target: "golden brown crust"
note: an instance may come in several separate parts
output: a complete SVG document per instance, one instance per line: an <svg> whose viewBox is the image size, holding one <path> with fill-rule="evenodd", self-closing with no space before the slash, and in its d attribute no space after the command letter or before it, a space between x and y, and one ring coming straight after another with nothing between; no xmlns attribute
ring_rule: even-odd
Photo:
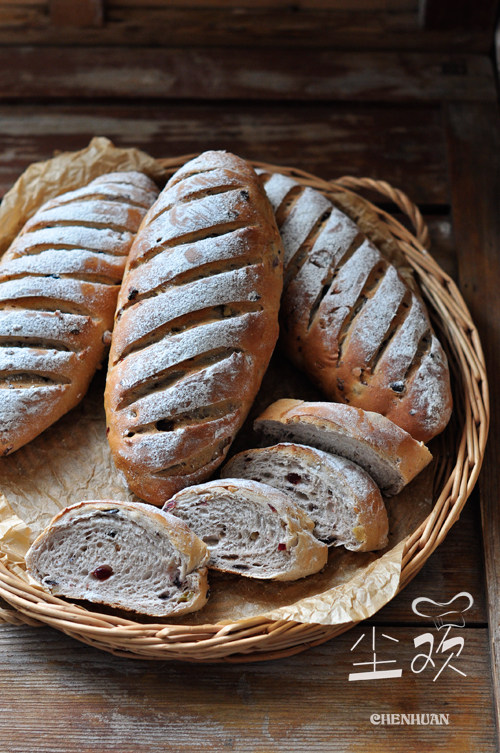
<svg viewBox="0 0 500 753"><path fill-rule="evenodd" d="M391 481L389 487L384 488L376 477L375 479L385 493L393 494L398 492L426 467L432 459L432 455L424 444L415 440L411 435L382 415L339 403L319 402L306 402L298 400L282 399L270 405L259 417L254 424L257 429L265 431L272 425L274 434L281 431L285 440L288 431L292 435L305 427L310 427L321 435L325 442L314 446L334 452L333 447L327 447L330 437L347 438L357 446L356 452L361 456L356 461L362 465L360 458L367 451L374 454L398 478L397 482ZM337 454L344 454L339 449Z"/></svg>
<svg viewBox="0 0 500 753"><path fill-rule="evenodd" d="M159 505L183 487L206 479L222 462L235 435L242 424L259 387L278 335L277 317L282 283L282 247L273 214L256 174L241 158L223 152L207 152L183 166L172 178L148 214L131 250L118 303L105 396L110 443L116 466L123 471L132 490L146 501Z"/></svg>
<svg viewBox="0 0 500 753"><path fill-rule="evenodd" d="M0 453L6 455L28 442L77 404L86 392L88 385L106 350L106 332L112 328L118 288L124 270L126 255L143 216L156 195L156 187L147 177L139 173L121 173L102 176L86 186L59 196L43 205L27 223L1 259L0 268Z"/></svg>

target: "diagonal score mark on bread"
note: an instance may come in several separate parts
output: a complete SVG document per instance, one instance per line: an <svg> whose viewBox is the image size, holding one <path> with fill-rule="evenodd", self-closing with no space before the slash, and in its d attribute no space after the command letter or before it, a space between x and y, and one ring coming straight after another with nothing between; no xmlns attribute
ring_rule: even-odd
<svg viewBox="0 0 500 753"><path fill-rule="evenodd" d="M446 356L432 329L424 303L410 288L394 267L365 236L353 221L328 198L314 189L302 186L287 176L262 172L261 178L276 215L285 248L285 285L280 316L282 345L286 353L296 365L308 374L328 398L383 413L420 440L427 441L444 429L450 417L452 400ZM316 231L313 240L309 235L316 223ZM321 211L327 219L321 223Z"/></svg>
<svg viewBox="0 0 500 753"><path fill-rule="evenodd" d="M157 194L156 187L147 177L139 173L103 175L83 188L63 194L41 206L11 245L0 262L0 386L2 390L0 450L5 456L31 440L78 403L85 393L90 381L106 351L105 332L112 330L114 309L128 250L145 213Z"/></svg>
<svg viewBox="0 0 500 753"><path fill-rule="evenodd" d="M145 220L131 250L118 305L106 389L106 407L110 443L117 468L123 470L132 489L144 499L159 505L184 486L204 479L222 462L255 397L278 335L277 318L282 282L282 249L271 208L253 170L240 158L221 152L208 152L184 166L172 177Z"/></svg>

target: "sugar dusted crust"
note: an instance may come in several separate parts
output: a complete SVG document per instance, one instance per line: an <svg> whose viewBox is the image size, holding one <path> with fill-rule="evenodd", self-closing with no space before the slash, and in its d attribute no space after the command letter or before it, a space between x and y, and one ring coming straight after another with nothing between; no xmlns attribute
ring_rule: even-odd
<svg viewBox="0 0 500 753"><path fill-rule="evenodd" d="M280 316L281 327L280 341L289 358L318 384L327 398L385 415L420 441L427 441L444 429L450 419L452 404L448 363L443 349L432 329L424 303L350 218L321 193L309 187L303 187L291 178L277 174L262 173L261 177L275 212L285 249L284 291Z"/></svg>
<svg viewBox="0 0 500 753"><path fill-rule="evenodd" d="M106 350L106 333L111 331L119 286L132 240L142 220L157 194L156 186L140 172L105 174L82 188L63 194L41 206L11 245L0 262L0 454L7 455L31 440L78 403L85 393L89 383Z"/></svg>
<svg viewBox="0 0 500 753"><path fill-rule="evenodd" d="M161 505L177 490L205 479L220 465L244 420L259 387L278 335L278 312L282 281L282 246L271 209L256 174L242 159L224 152L207 152L183 166L172 178L151 208L131 249L118 304L105 396L110 443L116 466L124 472L132 491L151 503Z"/></svg>

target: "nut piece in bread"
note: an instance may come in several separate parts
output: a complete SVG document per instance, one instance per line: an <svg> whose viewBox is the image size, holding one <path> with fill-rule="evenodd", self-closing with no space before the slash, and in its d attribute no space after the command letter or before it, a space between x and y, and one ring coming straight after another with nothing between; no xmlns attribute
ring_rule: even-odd
<svg viewBox="0 0 500 753"><path fill-rule="evenodd" d="M370 475L359 466L348 459L300 444L283 443L269 447L246 450L232 457L222 470L222 477L253 479L281 490L315 522L313 534L319 539L335 546L344 546L351 551L371 551L383 548L387 545L388 515L380 491Z"/></svg>
<svg viewBox="0 0 500 753"><path fill-rule="evenodd" d="M24 227L2 258L0 266L0 454L7 455L30 441L77 404L83 396L107 349L107 336L113 325L114 310L129 248L142 219L158 194L155 184L140 172L124 172L103 175L82 188L61 195L41 206Z"/></svg>
<svg viewBox="0 0 500 753"><path fill-rule="evenodd" d="M343 404L323 402L306 402L298 400L282 399L270 405L254 422L254 428L273 440L299 442L347 458L356 463L369 473L386 496L395 495L428 465L432 458L431 452L421 443L415 440L405 431L382 415Z"/></svg>
<svg viewBox="0 0 500 753"><path fill-rule="evenodd" d="M120 294L112 342L105 396L109 442L117 468L124 472L131 490L150 503L161 505L181 488L207 479L222 462L256 395L278 336L278 314L282 280L282 248L272 209L252 168L243 159L224 152L207 152L183 166L171 179L148 214L133 245Z"/></svg>
<svg viewBox="0 0 500 753"><path fill-rule="evenodd" d="M321 388L327 398L383 414L420 441L426 442L445 428L451 415L452 403L448 363L443 348L432 329L424 303L398 272L348 216L320 192L300 184L285 175L262 173L265 189L273 205L283 241L285 254L284 289L280 319L281 325L280 342L287 355Z"/></svg>
<svg viewBox="0 0 500 753"><path fill-rule="evenodd" d="M311 534L314 525L313 521L282 492L265 484L243 479L223 479L186 488L175 495L163 508L186 522L208 546L210 554L209 568L243 575L247 577L285 581L294 580L318 572L327 562L328 548Z"/></svg>
<svg viewBox="0 0 500 753"><path fill-rule="evenodd" d="M206 564L208 560L208 551L204 543L179 519L145 504L103 500L77 503L59 513L33 543L26 557L27 568L30 575L55 595L84 600L158 617L183 614L200 609L206 602L208 589Z"/></svg>

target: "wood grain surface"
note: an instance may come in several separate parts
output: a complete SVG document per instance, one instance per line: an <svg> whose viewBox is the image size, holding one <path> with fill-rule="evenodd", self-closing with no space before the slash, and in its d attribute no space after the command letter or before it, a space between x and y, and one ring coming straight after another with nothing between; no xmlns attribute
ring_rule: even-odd
<svg viewBox="0 0 500 753"><path fill-rule="evenodd" d="M445 145L440 108L422 105L417 115L412 107L367 105L361 108L339 103L333 106L288 104L285 108L276 103L190 104L173 101L135 105L96 103L92 105L42 103L0 106L0 196L4 193L31 162L51 157L55 150L73 150L83 148L94 135L108 136L119 146L137 146L157 157L176 156L211 148L232 150L244 157L298 167L325 178L334 178L346 174L365 175L386 180L405 191L417 202L447 204L448 198Z"/></svg>
<svg viewBox="0 0 500 753"><path fill-rule="evenodd" d="M23 0L3 0L0 4L0 44L39 44L92 45L207 46L237 47L247 45L262 47L325 47L337 49L390 49L488 52L491 44L492 25L477 28L470 26L427 29L421 22L418 5L405 2L375 3L366 8L357 0L353 4L345 2L333 8L326 3L279 2L235 3L228 8L227 0L220 3L203 1L199 6L192 1L186 6L181 2L122 2L118 0L107 0L104 27L79 27L69 23L64 28L50 23L49 2L27 2Z"/></svg>
<svg viewBox="0 0 500 753"><path fill-rule="evenodd" d="M172 49L130 48L124 58L121 48L98 47L90 48L45 47L41 57L39 47L0 48L0 95L15 99L44 96L54 98L73 97L117 99L130 96L132 86L135 98L169 98L192 99L202 95L204 99L282 100L303 101L367 101L432 102L456 100L469 101L495 101L496 93L492 62L487 56L453 53L350 52L316 48L298 56L294 50L283 49L278 56L273 49L229 48L222 57L217 49L204 47L195 50L182 48Z"/></svg>
<svg viewBox="0 0 500 753"><path fill-rule="evenodd" d="M497 721L500 729L500 554L500 504L499 500L500 474L498 455L500 444L500 409L496 379L500 364L499 348L500 338L500 306L499 302L500 276L499 250L500 244L500 216L498 208L498 199L500 195L500 144L498 111L496 107L468 107L458 103L446 108L446 121L450 167L452 207L456 241L460 284L481 336L491 383L492 399L491 427L484 465L479 480L480 487L485 564L488 588L489 623L493 656L493 669L496 689Z"/></svg>
<svg viewBox="0 0 500 753"><path fill-rule="evenodd" d="M46 628L0 627L1 675L0 749L13 753L123 753L171 751L181 753L237 751L241 753L367 753L442 751L458 753L496 753L487 652L487 631L482 628L462 630L466 640L461 656L450 662L456 668L442 667L448 655L434 654L435 666L413 674L411 663L423 649L414 647L414 639L432 629L437 645L441 637L436 629L423 625L376 630L375 643L380 660L396 660L389 666L402 671L401 677L349 682L349 674L361 671L353 663L373 661L371 626L364 624L330 642L289 659L241 666L141 662L122 659L94 650ZM371 714L449 714L449 725L375 726L370 723ZM364 635L356 649L350 649Z"/></svg>

